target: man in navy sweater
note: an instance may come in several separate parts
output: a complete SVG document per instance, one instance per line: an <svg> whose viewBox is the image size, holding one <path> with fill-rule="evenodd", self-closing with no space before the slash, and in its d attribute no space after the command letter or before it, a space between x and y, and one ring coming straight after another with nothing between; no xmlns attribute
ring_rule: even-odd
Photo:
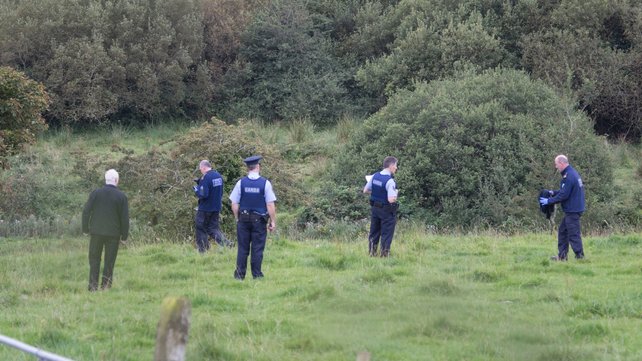
<svg viewBox="0 0 642 361"><path fill-rule="evenodd" d="M231 242L227 240L220 230L219 218L222 207L223 184L223 178L216 170L212 169L211 163L207 160L202 160L199 164L199 169L203 177L195 180L198 184L194 186L194 193L198 200L198 207L195 219L196 236L195 234L197 248L200 253L204 253L210 248L209 235L220 245L230 246Z"/></svg>
<svg viewBox="0 0 642 361"><path fill-rule="evenodd" d="M562 261L566 261L568 257L569 243L577 259L584 259L584 254L581 233L580 218L585 209L585 198L583 182L579 174L569 163L568 158L564 155L558 155L555 159L555 167L560 173L562 177L560 184L560 189L556 191L550 191L551 198L540 197L540 205L546 205L560 203L565 214L560 224L558 231L558 255L551 258L553 260Z"/></svg>

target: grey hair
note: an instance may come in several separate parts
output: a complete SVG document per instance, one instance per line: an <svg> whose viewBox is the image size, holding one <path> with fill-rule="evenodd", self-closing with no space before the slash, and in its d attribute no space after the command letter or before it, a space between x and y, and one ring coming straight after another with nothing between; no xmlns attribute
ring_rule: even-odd
<svg viewBox="0 0 642 361"><path fill-rule="evenodd" d="M199 164L199 168L202 167L212 168L211 167L211 163L207 160L201 160Z"/></svg>
<svg viewBox="0 0 642 361"><path fill-rule="evenodd" d="M554 159L557 161L558 161L563 164L567 164L569 163L568 158L564 155L559 155Z"/></svg>
<svg viewBox="0 0 642 361"><path fill-rule="evenodd" d="M119 175L117 171L114 169L110 169L106 171L105 176L105 183L111 185L117 185L119 179Z"/></svg>

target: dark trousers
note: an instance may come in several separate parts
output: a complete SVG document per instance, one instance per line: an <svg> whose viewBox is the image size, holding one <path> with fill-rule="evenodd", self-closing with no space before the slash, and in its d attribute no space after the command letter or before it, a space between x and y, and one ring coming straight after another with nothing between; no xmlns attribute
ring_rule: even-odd
<svg viewBox="0 0 642 361"><path fill-rule="evenodd" d="M381 207L371 206L371 220L369 236L368 238L369 242L369 252L372 257L376 255L379 242L381 242L381 256L385 257L389 255L392 240L396 224L396 212L386 206Z"/></svg>
<svg viewBox="0 0 642 361"><path fill-rule="evenodd" d="M237 252L236 269L234 275L236 279L244 279L246 272L248 254L250 257L251 271L254 278L263 277L261 268L263 257L263 252L265 247L267 234L267 225L265 220L260 218L246 221L239 221L237 224L237 236L238 240L237 245Z"/></svg>
<svg viewBox="0 0 642 361"><path fill-rule="evenodd" d="M575 254L576 258L583 258L584 256L581 234L581 230L580 221L581 213L566 213L561 222L558 231L558 257L561 259L567 259L568 256L569 244Z"/></svg>
<svg viewBox="0 0 642 361"><path fill-rule="evenodd" d="M95 291L98 287L98 279L100 271L101 257L104 249L104 263L103 274L101 284L102 289L110 288L112 284L113 272L119 246L119 237L95 235L92 234L90 238L89 253L89 260L90 270L88 291Z"/></svg>
<svg viewBox="0 0 642 361"><path fill-rule="evenodd" d="M195 217L196 239L196 244L198 248L198 251L202 253L210 249L210 244L208 236L212 237L219 245L229 246L230 242L222 233L220 230L219 221L219 212L208 212L198 210Z"/></svg>

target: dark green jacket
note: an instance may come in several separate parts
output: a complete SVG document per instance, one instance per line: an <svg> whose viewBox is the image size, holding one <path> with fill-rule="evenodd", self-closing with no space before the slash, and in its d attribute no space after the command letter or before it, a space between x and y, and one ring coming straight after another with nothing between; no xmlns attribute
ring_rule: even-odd
<svg viewBox="0 0 642 361"><path fill-rule="evenodd" d="M82 215L82 232L97 235L118 237L122 240L127 240L129 231L129 220L128 201L126 195L115 186L111 185L105 185L104 187L93 191L84 207Z"/></svg>

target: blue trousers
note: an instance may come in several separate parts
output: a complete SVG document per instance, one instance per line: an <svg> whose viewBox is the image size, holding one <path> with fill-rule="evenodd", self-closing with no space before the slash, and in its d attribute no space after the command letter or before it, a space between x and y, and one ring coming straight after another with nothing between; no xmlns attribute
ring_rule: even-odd
<svg viewBox="0 0 642 361"><path fill-rule="evenodd" d="M212 237L219 245L229 245L229 241L225 237L220 230L219 221L219 212L212 212L202 211L198 210L195 219L196 237L196 244L198 248L198 251L202 253L210 249L210 244L208 236Z"/></svg>
<svg viewBox="0 0 642 361"><path fill-rule="evenodd" d="M388 257L396 224L396 213L387 207L381 207L371 206L371 220L369 236L368 238L369 242L369 252L371 256L376 256L378 244L381 243L381 257Z"/></svg>
<svg viewBox="0 0 642 361"><path fill-rule="evenodd" d="M250 256L251 272L254 278L264 277L261 268L263 257L263 252L265 247L267 235L267 223L262 219L255 219L250 221L239 221L237 224L237 252L236 269L233 277L240 279L244 279L246 274L247 266L247 261L248 255Z"/></svg>
<svg viewBox="0 0 642 361"><path fill-rule="evenodd" d="M561 259L567 259L570 244L576 258L583 258L584 256L581 234L581 228L580 221L581 213L566 213L561 222L558 231L558 257Z"/></svg>

